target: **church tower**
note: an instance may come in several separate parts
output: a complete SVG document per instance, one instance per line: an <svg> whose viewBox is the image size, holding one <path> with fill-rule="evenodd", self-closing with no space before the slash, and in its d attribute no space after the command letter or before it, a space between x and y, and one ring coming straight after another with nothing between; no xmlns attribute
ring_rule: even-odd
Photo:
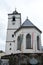
<svg viewBox="0 0 43 65"><path fill-rule="evenodd" d="M8 15L8 25L7 32L6 45L6 50L5 48L6 54L8 54L14 53L15 48L14 45L15 47L15 42L14 33L21 25L21 13L19 13L15 10L13 13L9 14Z"/></svg>

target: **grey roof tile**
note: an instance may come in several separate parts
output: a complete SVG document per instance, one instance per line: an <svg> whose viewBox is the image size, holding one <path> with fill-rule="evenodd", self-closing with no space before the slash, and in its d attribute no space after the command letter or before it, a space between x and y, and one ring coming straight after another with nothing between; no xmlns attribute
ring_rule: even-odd
<svg viewBox="0 0 43 65"><path fill-rule="evenodd" d="M28 19L26 19L22 25L23 26L34 26L34 24Z"/></svg>

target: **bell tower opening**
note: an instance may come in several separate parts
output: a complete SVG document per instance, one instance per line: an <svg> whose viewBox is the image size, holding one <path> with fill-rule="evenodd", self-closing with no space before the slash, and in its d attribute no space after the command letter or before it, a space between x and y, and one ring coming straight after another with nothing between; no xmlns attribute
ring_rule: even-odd
<svg viewBox="0 0 43 65"><path fill-rule="evenodd" d="M15 17L14 15L12 21L15 21Z"/></svg>

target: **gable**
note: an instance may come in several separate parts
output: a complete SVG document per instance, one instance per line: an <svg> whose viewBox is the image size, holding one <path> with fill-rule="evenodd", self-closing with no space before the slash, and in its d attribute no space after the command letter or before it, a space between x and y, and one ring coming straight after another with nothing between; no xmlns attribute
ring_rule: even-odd
<svg viewBox="0 0 43 65"><path fill-rule="evenodd" d="M14 33L14 34L22 28L33 28L37 29L40 33L42 33L40 29L39 29L28 19L26 19L22 25L20 25L22 26L18 28Z"/></svg>
<svg viewBox="0 0 43 65"><path fill-rule="evenodd" d="M34 26L32 22L31 24L31 21L28 19L26 19L22 25L23 26Z"/></svg>

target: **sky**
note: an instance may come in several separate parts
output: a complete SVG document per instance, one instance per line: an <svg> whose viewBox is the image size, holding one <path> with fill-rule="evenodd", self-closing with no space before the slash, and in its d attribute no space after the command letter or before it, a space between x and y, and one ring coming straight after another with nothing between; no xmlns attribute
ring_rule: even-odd
<svg viewBox="0 0 43 65"><path fill-rule="evenodd" d="M13 12L15 9L16 7L16 9L20 14L21 12L21 16L22 24L24 22L28 15L28 19L42 31L41 38L41 44L43 47L43 0L0 0L0 50L1 50L5 51L6 39L7 32L8 20L8 14Z"/></svg>

